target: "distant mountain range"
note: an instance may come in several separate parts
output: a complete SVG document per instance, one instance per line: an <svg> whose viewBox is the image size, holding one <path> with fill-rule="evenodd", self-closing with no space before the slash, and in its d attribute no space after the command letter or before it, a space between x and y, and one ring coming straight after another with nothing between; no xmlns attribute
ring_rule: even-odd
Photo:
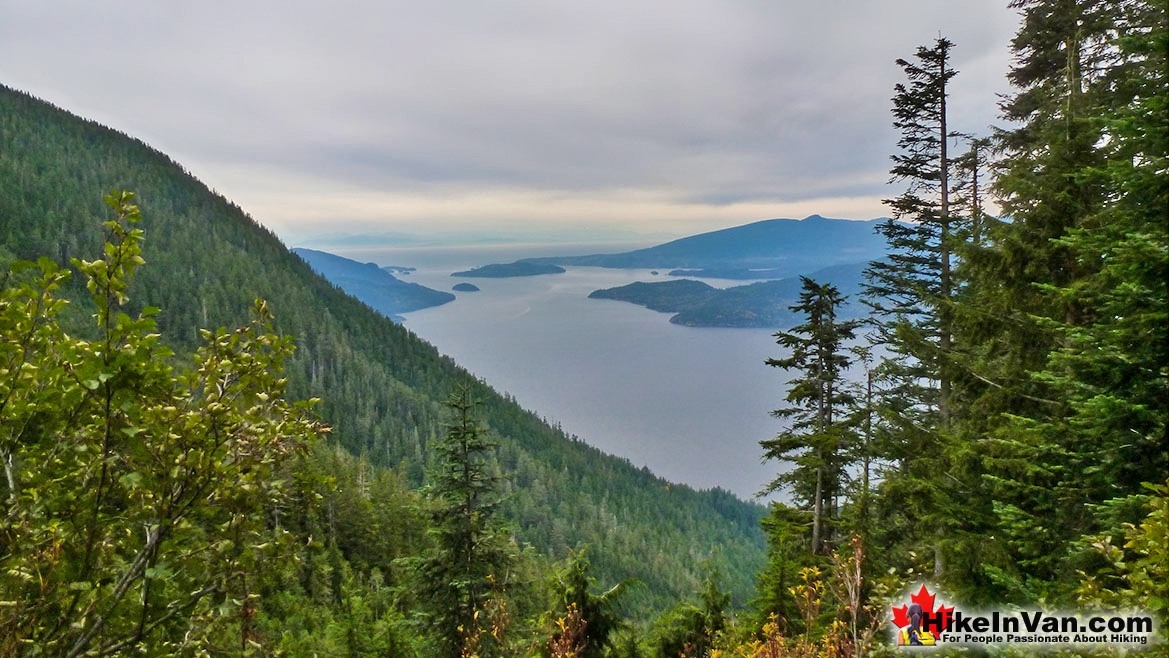
<svg viewBox="0 0 1169 658"><path fill-rule="evenodd" d="M803 219L771 219L683 238L655 246L622 253L528 258L508 264L486 265L472 270L478 276L511 276L534 275L559 270L560 266L587 266L629 269L668 268L671 276L702 278L757 280L752 284L721 289L690 279L647 283L639 282L616 288L594 291L589 298L628 301L655 310L675 313L670 322L687 326L787 328L797 321L788 308L797 302L802 286L799 276L808 276L820 282L835 284L844 296L859 294L866 264L885 256L887 249L884 238L874 230L883 218L864 221L833 219L813 215ZM842 309L845 315L861 313L859 305L853 304Z"/></svg>
<svg viewBox="0 0 1169 658"><path fill-rule="evenodd" d="M652 247L614 254L599 254L570 257L528 258L519 262L577 266L596 266L610 268L650 268L674 270L669 274L699 277L753 279L778 279L809 273L829 266L872 261L883 257L886 252L885 240L873 230L886 219L881 218L864 221L833 219L812 215L802 220L788 219L771 219L682 238Z"/></svg>

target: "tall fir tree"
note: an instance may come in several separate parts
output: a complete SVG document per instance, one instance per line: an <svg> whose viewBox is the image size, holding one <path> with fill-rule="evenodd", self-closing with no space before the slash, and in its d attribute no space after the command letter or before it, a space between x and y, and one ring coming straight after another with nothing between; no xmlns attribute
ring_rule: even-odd
<svg viewBox="0 0 1169 658"><path fill-rule="evenodd" d="M949 471L947 437L955 410L953 397L956 368L954 337L954 304L960 290L955 272L957 247L971 232L955 212L954 193L956 163L949 153L949 141L956 136L948 121L949 85L958 72L951 66L953 43L941 36L930 46L919 46L912 60L898 59L907 81L896 84L893 102L894 127L900 131L899 151L892 156L891 183L905 183L903 193L886 201L893 217L879 227L890 248L887 258L871 263L866 271L865 300L872 310L875 345L885 356L874 370L876 406L879 410L879 442L882 460L891 466L882 481L876 508L879 543L902 555L932 555L934 577L941 577L945 566L943 521L950 520L951 483L942 476ZM903 567L928 568L923 563Z"/></svg>
<svg viewBox="0 0 1169 658"><path fill-rule="evenodd" d="M947 115L948 85L957 72L950 64L953 42L939 37L931 48L919 47L914 61L897 60L908 81L896 84L893 100L894 127L900 130L899 152L892 155L891 182L905 182L905 192L886 201L893 217L879 227L891 250L887 259L872 263L867 271L866 298L878 318L882 342L892 350L896 364L902 369L900 382L904 395L940 417L942 424L949 413L949 372L945 365L952 337L947 304L955 289L953 277L954 219L951 213L950 184L952 163L948 151L950 132ZM922 425L938 424L929 420Z"/></svg>
<svg viewBox="0 0 1169 658"><path fill-rule="evenodd" d="M844 380L844 371L850 364L845 342L854 339L858 322L838 320L837 313L844 299L834 285L819 283L802 276L803 287L799 303L792 305L791 310L804 316L806 321L789 331L775 334L779 346L792 351L788 357L767 359L767 365L798 373L788 384L787 406L773 411L775 417L792 421L790 427L773 439L761 441L765 458L793 463L793 468L777 476L764 491L769 493L786 487L812 513L810 548L814 554L827 554L839 516L840 499L845 490L848 454L853 437L849 411L854 399Z"/></svg>
<svg viewBox="0 0 1169 658"><path fill-rule="evenodd" d="M1165 0L1117 2L1111 30L1115 49L1111 65L1104 78L1110 92L1101 102L1100 119L1105 138L1100 146L1103 167L1101 183L1107 200L1099 211L1060 240L1084 271L1072 285L1044 287L1044 296L1080 310L1076 322L1051 322L1057 343L1041 375L1066 405L1069 426L1091 443L1099 460L1089 475L1096 482L1093 500L1138 493L1143 482L1157 483L1169 469L1169 438L1166 421L1169 410L1169 175L1169 4Z"/></svg>

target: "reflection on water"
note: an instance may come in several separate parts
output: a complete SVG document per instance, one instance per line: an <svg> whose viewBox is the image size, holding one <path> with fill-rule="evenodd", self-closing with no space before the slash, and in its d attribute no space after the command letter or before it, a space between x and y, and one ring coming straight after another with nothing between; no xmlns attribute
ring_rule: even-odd
<svg viewBox="0 0 1169 658"><path fill-rule="evenodd" d="M619 455L664 477L701 488L720 487L749 498L775 475L776 464L761 465L758 441L775 435L780 425L768 412L780 405L785 374L763 364L766 358L779 355L771 331L756 329L696 329L669 324L667 315L619 301L586 299L591 291L639 281L665 280L647 270L571 268L564 274L499 279L451 277L449 273L492 262L509 262L519 257L625 251L631 246L538 246L499 248L346 250L337 253L357 260L419 268L402 278L444 291L460 281L472 281L480 292L458 292L454 303L406 314L406 326L497 389L511 393L521 404L606 452Z"/></svg>

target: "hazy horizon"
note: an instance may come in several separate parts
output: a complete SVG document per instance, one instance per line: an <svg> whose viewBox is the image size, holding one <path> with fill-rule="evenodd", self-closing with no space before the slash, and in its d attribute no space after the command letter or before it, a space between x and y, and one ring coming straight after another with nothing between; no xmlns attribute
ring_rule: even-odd
<svg viewBox="0 0 1169 658"><path fill-rule="evenodd" d="M715 226L695 233L677 234L664 232L648 233L619 228L608 230L586 229L568 230L556 233L537 230L527 234L516 232L500 233L490 232L409 233L392 231L356 233L335 232L304 236L294 242L287 242L289 247L339 251L397 249L457 249L483 247L510 247L533 248L548 247L556 252L537 254L541 256L585 255L568 248L585 245L597 248L612 248L615 252L654 246L692 236L776 219L801 221L824 214L815 213L809 216L796 218L778 217L757 219L721 226ZM828 217L837 220L865 222L886 218L882 216L866 218Z"/></svg>

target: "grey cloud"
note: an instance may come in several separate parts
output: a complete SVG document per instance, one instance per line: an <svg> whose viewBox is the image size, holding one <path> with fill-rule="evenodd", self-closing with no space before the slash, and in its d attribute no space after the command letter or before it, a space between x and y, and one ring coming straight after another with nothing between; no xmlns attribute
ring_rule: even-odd
<svg viewBox="0 0 1169 658"><path fill-rule="evenodd" d="M1010 12L981 0L782 0L647 0L619 3L492 2L235 2L165 3L126 0L112 3L0 1L0 79L138 136L181 159L288 170L288 174L385 190L458 187L603 192L617 188L653 189L679 200L751 201L870 195L878 199L895 138L889 125L889 98L900 73L892 62L943 33L957 43L956 116L965 129L981 130L994 121L994 93L1003 91L1008 42L1014 27Z"/></svg>

